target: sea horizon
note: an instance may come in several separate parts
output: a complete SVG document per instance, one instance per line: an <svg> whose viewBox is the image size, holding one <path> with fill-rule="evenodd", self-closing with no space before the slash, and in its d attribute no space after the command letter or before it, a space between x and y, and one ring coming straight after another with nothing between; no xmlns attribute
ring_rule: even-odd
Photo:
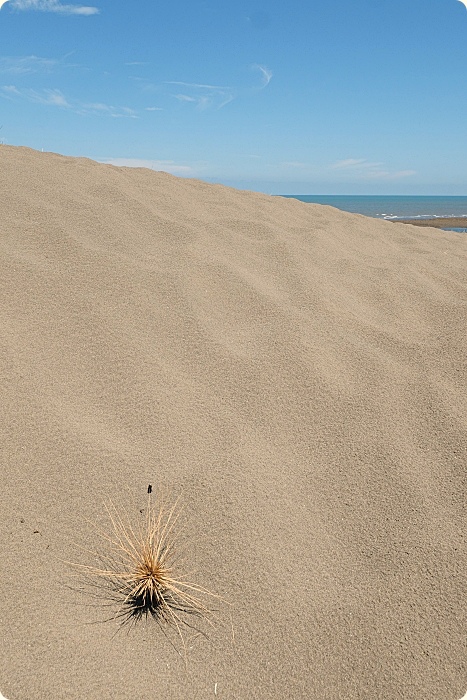
<svg viewBox="0 0 467 700"><path fill-rule="evenodd" d="M450 196L440 195L435 196L425 195L327 195L294 194L292 195L279 195L289 198L294 198L307 203L316 203L331 206L352 213L356 213L375 218L390 220L407 219L461 218L466 217L466 228L452 227L443 230L467 232L467 196L455 195Z"/></svg>

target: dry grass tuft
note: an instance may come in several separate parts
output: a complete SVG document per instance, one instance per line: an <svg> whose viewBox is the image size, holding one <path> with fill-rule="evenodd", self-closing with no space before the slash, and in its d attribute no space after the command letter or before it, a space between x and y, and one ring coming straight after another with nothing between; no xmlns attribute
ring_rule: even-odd
<svg viewBox="0 0 467 700"><path fill-rule="evenodd" d="M98 534L107 544L108 554L87 551L99 561L100 566L73 564L84 576L85 584L82 589L116 607L116 611L110 619L117 619L122 625L136 623L143 618L154 618L165 632L170 628L175 629L186 651L186 643L184 633L188 629L202 635L207 636L192 623L195 617L212 624L213 612L202 601L207 597L221 599L217 595L191 582L189 577L175 574L181 563L181 551L176 530L181 511L178 500L170 507L163 499L158 507L153 504L151 490L149 486L147 507L137 528L133 527L126 512L118 510L111 500L104 505L111 524L111 532L107 533L94 526Z"/></svg>

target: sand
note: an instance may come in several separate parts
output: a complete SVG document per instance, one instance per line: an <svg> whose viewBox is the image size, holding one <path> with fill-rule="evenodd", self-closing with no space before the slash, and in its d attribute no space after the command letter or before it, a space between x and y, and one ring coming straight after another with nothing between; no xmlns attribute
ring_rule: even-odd
<svg viewBox="0 0 467 700"><path fill-rule="evenodd" d="M460 233L401 226L290 199L275 198L141 169L127 169L20 148L0 146L0 419L2 468L0 638L0 690L9 700L272 699L458 700L467 689L466 622L466 499L467 395L466 391L467 237ZM92 556L75 545L98 551L104 545L88 521L107 527L102 501L109 496L136 517L144 507L148 483L182 497L185 507L186 562L196 581L226 598L230 606L219 605L218 625L189 646L185 663L155 623L118 631L110 610L71 587L67 559L93 564Z"/></svg>

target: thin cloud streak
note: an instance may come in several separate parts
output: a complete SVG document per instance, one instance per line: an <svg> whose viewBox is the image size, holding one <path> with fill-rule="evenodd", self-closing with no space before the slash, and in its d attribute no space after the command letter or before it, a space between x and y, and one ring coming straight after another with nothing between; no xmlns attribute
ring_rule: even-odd
<svg viewBox="0 0 467 700"><path fill-rule="evenodd" d="M0 87L0 96L8 100L19 99L25 99L31 102L49 106L54 106L70 110L79 115L94 115L109 116L115 118L139 118L136 111L128 107L118 107L102 103L84 103L80 101L69 101L59 89L44 89L40 91L29 88L19 88L13 85L5 85Z"/></svg>
<svg viewBox="0 0 467 700"><path fill-rule="evenodd" d="M190 103L196 106L199 111L203 111L211 107L219 110L236 98L229 88L200 84L188 83L180 81L168 81L164 84L173 85L179 85L189 88L192 92L192 94L181 93L173 94L172 97L183 103Z"/></svg>
<svg viewBox="0 0 467 700"><path fill-rule="evenodd" d="M59 65L59 61L55 59L46 59L31 55L32 56L16 57L0 57L0 73L16 75L22 75L36 73L50 73Z"/></svg>
<svg viewBox="0 0 467 700"><path fill-rule="evenodd" d="M14 96L24 98L32 102L47 105L51 105L69 109L72 105L70 105L61 91L57 89L46 89L39 91L30 88L24 89L19 89L13 85L5 85L0 88L3 95L10 99Z"/></svg>
<svg viewBox="0 0 467 700"><path fill-rule="evenodd" d="M83 68L79 64L67 63L66 59L75 52L70 52L57 59L40 57L35 55L23 56L6 56L0 57L0 73L14 75L49 74L57 71L62 68Z"/></svg>
<svg viewBox="0 0 467 700"><path fill-rule="evenodd" d="M138 118L136 111L127 107L117 107L103 103L82 103L80 107L74 110L80 114L91 114L109 116L115 118Z"/></svg>
<svg viewBox="0 0 467 700"><path fill-rule="evenodd" d="M356 166L360 166L367 161L364 159L346 159L344 160L338 161L334 164L329 167L332 169L344 169L351 168Z"/></svg>
<svg viewBox="0 0 467 700"><path fill-rule="evenodd" d="M197 102L196 98L183 94L177 94L172 96L174 97L174 98L182 102Z"/></svg>
<svg viewBox="0 0 467 700"><path fill-rule="evenodd" d="M172 85L176 85L188 87L196 89L202 89L227 91L232 89L230 87L222 86L217 86L206 84L191 83L180 81L165 81L164 84Z"/></svg>
<svg viewBox="0 0 467 700"><path fill-rule="evenodd" d="M257 69L260 71L262 75L262 79L263 83L262 88L265 88L270 82L273 76L273 75L272 71L267 68L266 66L258 64L254 64L253 68Z"/></svg>
<svg viewBox="0 0 467 700"><path fill-rule="evenodd" d="M253 64L250 68L260 72L261 76L261 84L248 88L234 88L224 85L183 81L179 80L168 80L157 84L139 76L131 76L131 79L139 83L141 91L151 92L168 96L173 100L190 105L199 111L204 111L210 109L220 110L239 97L251 95L265 88L271 81L273 74L265 65ZM183 88L180 92L167 92L171 86Z"/></svg>
<svg viewBox="0 0 467 700"><path fill-rule="evenodd" d="M409 177L416 174L416 171L407 169L398 171L391 171L386 169L383 162L374 162L363 158L355 159L350 158L338 161L328 167L329 169L339 171L350 174L356 179L373 180L391 180Z"/></svg>
<svg viewBox="0 0 467 700"><path fill-rule="evenodd" d="M76 5L62 4L57 0L0 0L1 2L0 7L7 2L14 9L22 11L29 11L27 10L46 12L50 12L68 15L83 15L88 16L97 14L100 12L97 7Z"/></svg>

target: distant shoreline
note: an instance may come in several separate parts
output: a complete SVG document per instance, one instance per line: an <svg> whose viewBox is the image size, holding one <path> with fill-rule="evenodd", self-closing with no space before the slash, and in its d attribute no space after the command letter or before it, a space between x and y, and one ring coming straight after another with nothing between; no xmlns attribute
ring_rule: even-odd
<svg viewBox="0 0 467 700"><path fill-rule="evenodd" d="M439 228L467 228L467 196L430 196L356 195L295 195L295 198L306 203L327 205L341 210L366 216L373 218L408 223L419 226L429 226Z"/></svg>
<svg viewBox="0 0 467 700"><path fill-rule="evenodd" d="M385 219L394 223L412 224L416 226L442 228L440 229L449 228L467 228L467 217L437 217L435 218L414 218L400 219L402 218L394 219Z"/></svg>

